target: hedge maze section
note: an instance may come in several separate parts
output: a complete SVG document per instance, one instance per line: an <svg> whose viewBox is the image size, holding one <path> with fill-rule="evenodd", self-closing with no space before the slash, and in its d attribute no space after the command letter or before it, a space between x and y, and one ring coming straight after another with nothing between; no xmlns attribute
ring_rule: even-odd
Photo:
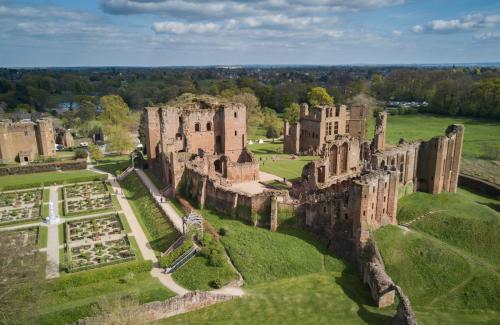
<svg viewBox="0 0 500 325"><path fill-rule="evenodd" d="M66 267L69 272L74 272L135 259L135 254L131 247L130 243L123 226L118 215L106 216L75 221L70 221L66 223Z"/></svg>
<svg viewBox="0 0 500 325"><path fill-rule="evenodd" d="M114 205L111 193L109 192L107 184L104 182L92 182L75 184L63 187L64 207L64 215L76 215L89 214L96 211L110 210L114 208Z"/></svg>
<svg viewBox="0 0 500 325"><path fill-rule="evenodd" d="M43 190L41 189L32 189L28 190L21 190L0 192L0 226L5 225L39 220L41 217L41 213Z"/></svg>

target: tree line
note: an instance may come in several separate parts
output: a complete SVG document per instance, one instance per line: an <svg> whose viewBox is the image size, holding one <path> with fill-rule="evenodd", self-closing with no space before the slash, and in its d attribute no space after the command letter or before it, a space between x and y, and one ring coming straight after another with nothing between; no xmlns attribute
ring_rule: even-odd
<svg viewBox="0 0 500 325"><path fill-rule="evenodd" d="M168 102L185 93L204 94L229 98L250 93L257 98L259 106L281 113L295 103L307 102L310 90L315 87L324 87L337 104L347 104L355 96L361 93L370 95L380 102L392 100L403 101L426 101L430 103L423 111L438 114L500 118L500 68L474 67L428 68L414 67L350 67L346 66L331 67L244 67L236 69L214 68L103 68L59 69L0 69L0 107L5 112L24 111L54 112L60 102L82 105L82 99L91 98L98 106L100 97L110 94L119 95L133 111L147 106Z"/></svg>

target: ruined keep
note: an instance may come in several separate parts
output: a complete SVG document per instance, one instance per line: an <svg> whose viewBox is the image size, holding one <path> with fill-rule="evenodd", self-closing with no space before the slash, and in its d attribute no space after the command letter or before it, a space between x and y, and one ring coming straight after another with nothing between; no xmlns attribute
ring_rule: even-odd
<svg viewBox="0 0 500 325"><path fill-rule="evenodd" d="M13 122L10 120L0 120L0 160L4 163L11 163L16 162L27 163L33 161L39 157L46 158L55 156L55 132L51 120L42 118L33 123L31 120L23 120L19 122Z"/></svg>
<svg viewBox="0 0 500 325"><path fill-rule="evenodd" d="M273 191L264 189L264 186L260 185L259 164L252 153L246 148L246 108L243 104L227 102L213 97L206 96L159 107L145 107L146 121L146 144L149 166L153 171L166 185L164 192L169 195L182 194L197 201L201 207L207 202L219 211L250 220L254 214L270 215ZM247 191L246 186L256 190Z"/></svg>

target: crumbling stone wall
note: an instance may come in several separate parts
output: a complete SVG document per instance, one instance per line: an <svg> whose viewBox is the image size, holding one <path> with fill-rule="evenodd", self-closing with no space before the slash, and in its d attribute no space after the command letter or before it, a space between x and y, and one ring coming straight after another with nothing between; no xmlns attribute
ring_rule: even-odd
<svg viewBox="0 0 500 325"><path fill-rule="evenodd" d="M151 321L162 319L204 308L217 303L231 300L237 298L234 296L209 292L192 291L181 296L177 296L163 301L157 301L140 305L136 313L141 315L144 320ZM92 325L103 324L105 316L95 316L80 320L74 323L76 325Z"/></svg>

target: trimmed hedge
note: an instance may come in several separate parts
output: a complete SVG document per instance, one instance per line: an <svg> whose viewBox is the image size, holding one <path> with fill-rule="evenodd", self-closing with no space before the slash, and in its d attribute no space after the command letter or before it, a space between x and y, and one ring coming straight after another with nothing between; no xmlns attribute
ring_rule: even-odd
<svg viewBox="0 0 500 325"><path fill-rule="evenodd" d="M109 262L99 264L82 266L77 267L67 266L66 269L68 273L75 273L77 272L91 270L107 266L123 263L134 260L137 258L134 256L129 256L131 257L124 258L117 260Z"/></svg>
<svg viewBox="0 0 500 325"><path fill-rule="evenodd" d="M95 283L105 279L121 278L131 272L138 273L150 272L152 268L152 260L136 261L127 262L87 271L82 273L78 273L60 277L59 279L50 281L48 284L48 289L53 291Z"/></svg>
<svg viewBox="0 0 500 325"><path fill-rule="evenodd" d="M69 180L58 180L47 183L47 187L55 183L58 185L63 184L67 184L83 182L94 181L103 181L107 180L108 176L104 174L100 174L98 175L94 175L84 176L72 178L68 181ZM0 190L4 191L9 190L43 187L46 184L43 182L37 182L35 183L27 183L19 185L14 185L0 186Z"/></svg>

